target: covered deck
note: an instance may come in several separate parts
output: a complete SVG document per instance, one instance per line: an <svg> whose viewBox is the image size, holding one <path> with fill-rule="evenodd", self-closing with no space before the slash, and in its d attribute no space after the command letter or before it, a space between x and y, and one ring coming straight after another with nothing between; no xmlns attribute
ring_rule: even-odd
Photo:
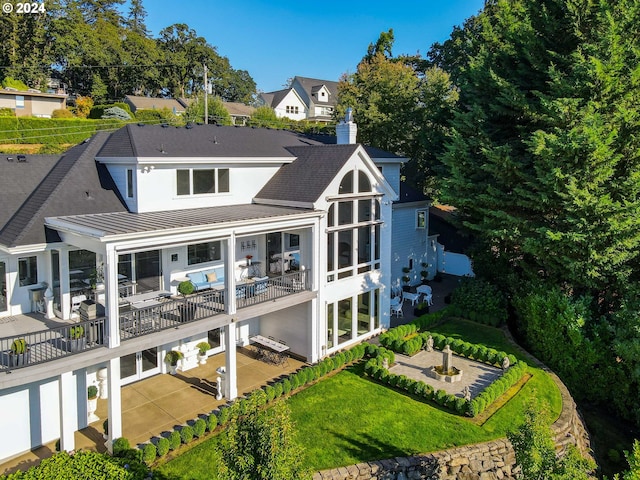
<svg viewBox="0 0 640 480"><path fill-rule="evenodd" d="M105 316L85 321L53 319L49 320L44 315L35 313L2 318L3 331L11 334L0 338L0 370L11 370L55 360L70 355L94 349L107 347L106 330L108 326ZM178 327L226 313L229 296L226 289L210 289L185 296L168 296L160 292L149 292L141 301L129 301L132 297L121 297L119 309L119 340L124 341ZM259 281L247 281L235 286L235 304L239 311L311 290L310 275L305 270L265 278ZM25 340L27 351L21 354L12 353L13 342L21 339Z"/></svg>

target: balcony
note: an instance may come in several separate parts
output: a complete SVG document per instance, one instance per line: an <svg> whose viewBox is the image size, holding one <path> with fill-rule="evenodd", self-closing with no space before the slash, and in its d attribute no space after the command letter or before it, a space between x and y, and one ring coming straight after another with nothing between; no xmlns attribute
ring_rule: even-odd
<svg viewBox="0 0 640 480"><path fill-rule="evenodd" d="M229 298L227 289L212 289L195 293L183 298L166 298L155 296L151 291L146 300L133 303L126 302L127 297L122 298L119 314L121 342L208 318L226 312ZM54 360L67 356L93 349L106 346L106 318L99 318L37 331L0 338L0 370L13 370ZM311 290L311 276L309 270L301 270L276 276L246 279L235 286L236 307L238 310L292 295ZM22 338L28 346L27 352L16 354L12 352L12 345Z"/></svg>
<svg viewBox="0 0 640 480"><path fill-rule="evenodd" d="M81 352L94 349L105 345L106 341L105 330L105 318L76 323L34 332L0 338L0 351L1 357L0 370L10 370L43 363L69 356ZM24 351L19 347L24 344Z"/></svg>

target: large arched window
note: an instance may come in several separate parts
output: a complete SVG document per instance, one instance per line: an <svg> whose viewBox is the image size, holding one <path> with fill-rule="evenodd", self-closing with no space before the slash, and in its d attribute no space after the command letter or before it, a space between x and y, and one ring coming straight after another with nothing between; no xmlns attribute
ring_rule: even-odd
<svg viewBox="0 0 640 480"><path fill-rule="evenodd" d="M347 172L340 183L339 193L329 208L327 218L327 260L328 282L367 272L380 267L380 251L379 247L380 235L380 203L372 191L372 185L367 172L361 170ZM357 185L354 185L354 179L357 179Z"/></svg>

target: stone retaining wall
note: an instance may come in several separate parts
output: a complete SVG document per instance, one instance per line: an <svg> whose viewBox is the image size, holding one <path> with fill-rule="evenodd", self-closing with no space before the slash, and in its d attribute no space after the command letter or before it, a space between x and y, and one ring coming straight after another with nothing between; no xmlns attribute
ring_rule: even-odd
<svg viewBox="0 0 640 480"><path fill-rule="evenodd" d="M389 459L359 464L315 473L313 480L491 480L515 480L518 469L515 465L515 453L509 440L505 438L493 441L410 457ZM563 454L569 444L576 445L582 454L593 459L588 432L582 418L577 410L576 405L567 388L557 376L536 359L531 357L532 363L537 363L555 380L562 397L562 412L552 426L558 451Z"/></svg>

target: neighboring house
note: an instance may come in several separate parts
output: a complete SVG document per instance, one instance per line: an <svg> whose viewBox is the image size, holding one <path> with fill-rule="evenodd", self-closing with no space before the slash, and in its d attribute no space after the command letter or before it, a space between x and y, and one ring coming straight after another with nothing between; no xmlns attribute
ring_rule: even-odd
<svg viewBox="0 0 640 480"><path fill-rule="evenodd" d="M137 111L144 110L154 110L167 109L176 115L181 115L185 113L186 105L180 102L179 100L171 98L161 98L140 96L126 95L124 100L129 106L134 115Z"/></svg>
<svg viewBox="0 0 640 480"><path fill-rule="evenodd" d="M333 121L334 110L337 103L337 88L338 82L296 76L292 81L290 88L273 92L260 94L260 101L274 109L278 117L285 117L295 120L307 120L321 122L329 122Z"/></svg>
<svg viewBox="0 0 640 480"><path fill-rule="evenodd" d="M167 350L183 351L182 370L197 366L197 343L207 339L213 347L208 354L224 353L226 370L225 397L237 398L236 347L247 345L257 333L284 340L294 356L311 363L381 332L390 325L390 290L394 265L431 260L423 250L427 227L418 226L410 247L396 245L395 221L401 210L414 217L416 208L429 208L423 200L409 206L397 205L402 157L355 143L354 123L348 120L337 125L337 143L281 130L200 125L181 127L128 125L112 133L100 133L61 156L27 156L25 161L0 162L0 321L0 380L0 411L12 413L0 417L0 430L13 433L0 438L0 461L59 438L62 450L74 449L74 431L88 426L86 390L105 375L108 391L110 441L122 435L121 385L169 371L163 360ZM197 294L186 299L176 296L178 284L189 279L199 288ZM12 343L24 338L29 353L11 352ZM71 327L82 326L80 338L73 338ZM81 294L94 299L80 304Z"/></svg>
<svg viewBox="0 0 640 480"><path fill-rule="evenodd" d="M245 126L251 116L255 111L255 107L254 107L237 102L223 102L223 104L231 116L232 124Z"/></svg>
<svg viewBox="0 0 640 480"><path fill-rule="evenodd" d="M29 116L47 118L51 118L53 111L59 109L66 109L67 94L45 93L35 89L30 89L26 91L21 91L11 88L0 89L0 108L8 108L14 111L17 117Z"/></svg>

